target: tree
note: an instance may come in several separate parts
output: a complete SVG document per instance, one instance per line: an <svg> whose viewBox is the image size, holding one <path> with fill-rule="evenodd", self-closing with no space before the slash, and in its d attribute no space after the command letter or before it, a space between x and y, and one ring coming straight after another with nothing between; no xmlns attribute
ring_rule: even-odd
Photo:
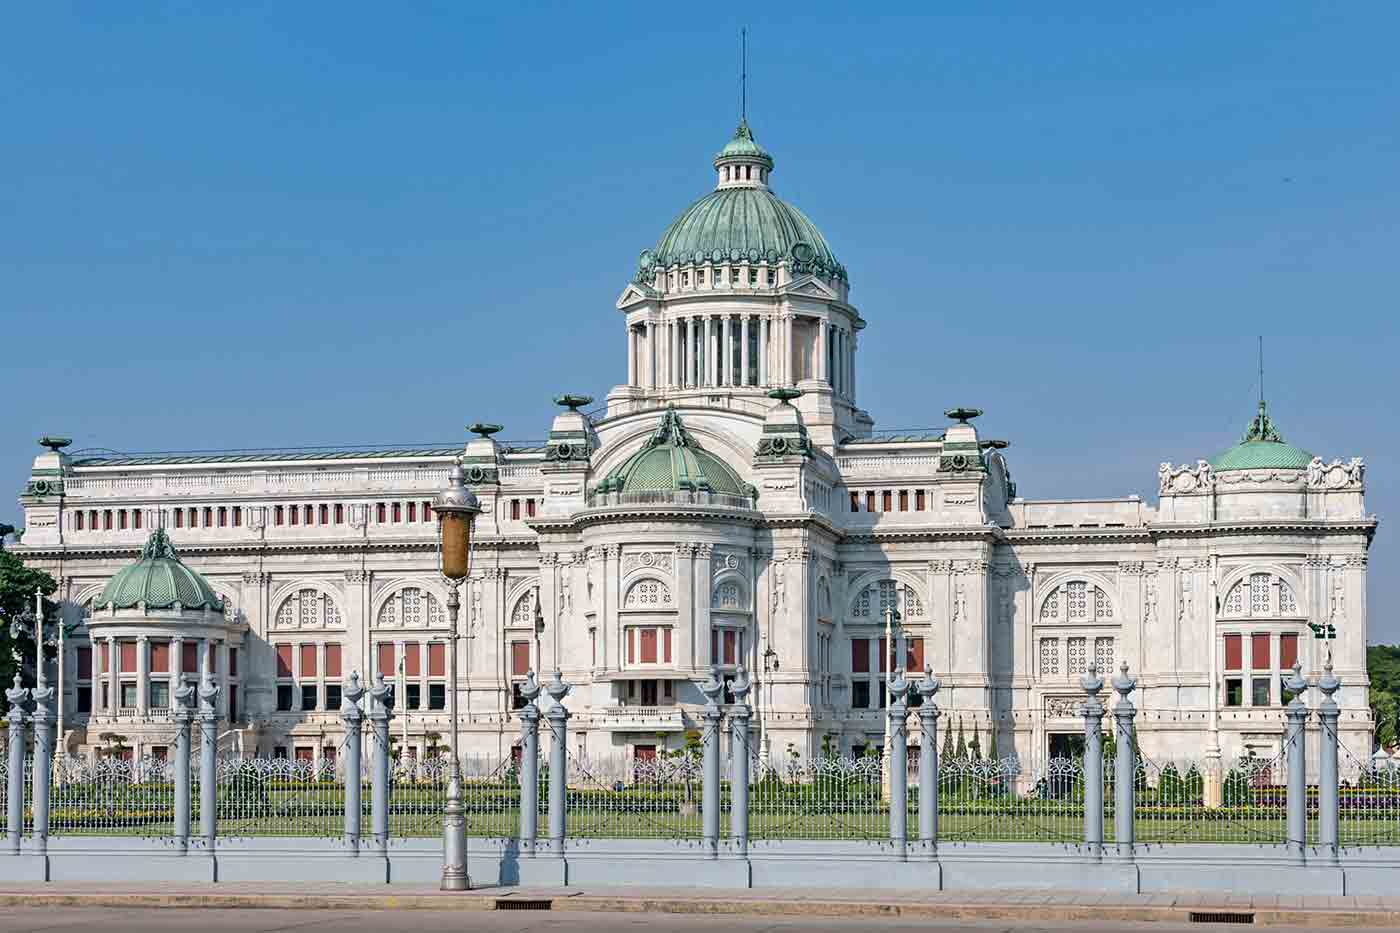
<svg viewBox="0 0 1400 933"><path fill-rule="evenodd" d="M34 649L32 620L22 620L26 613L32 613L36 588L47 598L58 589L54 578L46 572L29 568L12 552L0 550L0 687L7 689L11 686L16 671L21 672L23 684L30 685L34 683L33 661ZM57 604L45 598L44 609L47 618L56 618L58 611ZM0 711L8 712L8 702L3 699L3 689L0 689Z"/></svg>
<svg viewBox="0 0 1400 933"><path fill-rule="evenodd" d="M940 753L941 760L947 761L952 758L954 749L953 742L953 726L951 717L947 717L944 741Z"/></svg>
<svg viewBox="0 0 1400 933"><path fill-rule="evenodd" d="M1367 666L1370 683L1370 704L1376 727L1375 740L1378 747L1389 748L1400 742L1400 645L1374 645L1367 648Z"/></svg>
<svg viewBox="0 0 1400 933"><path fill-rule="evenodd" d="M954 753L954 757L958 760L966 760L968 756L968 751L964 735L962 719L960 715L958 719L957 738Z"/></svg>
<svg viewBox="0 0 1400 933"><path fill-rule="evenodd" d="M980 761L982 757L978 723L974 722L974 729L972 739L968 746L970 758L975 761Z"/></svg>

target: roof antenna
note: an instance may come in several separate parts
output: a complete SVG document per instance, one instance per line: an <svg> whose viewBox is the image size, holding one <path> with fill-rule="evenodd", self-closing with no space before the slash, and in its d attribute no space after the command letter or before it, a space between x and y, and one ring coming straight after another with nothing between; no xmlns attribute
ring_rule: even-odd
<svg viewBox="0 0 1400 933"><path fill-rule="evenodd" d="M747 57L747 27L741 28L741 124L746 124L746 113Z"/></svg>
<svg viewBox="0 0 1400 933"><path fill-rule="evenodd" d="M1264 388L1263 338L1261 334L1258 338L1259 381L1260 404L1262 408L1265 403Z"/></svg>

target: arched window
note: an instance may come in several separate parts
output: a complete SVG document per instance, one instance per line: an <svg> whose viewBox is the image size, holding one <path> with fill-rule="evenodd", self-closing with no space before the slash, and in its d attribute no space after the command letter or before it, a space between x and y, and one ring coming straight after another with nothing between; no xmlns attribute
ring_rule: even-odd
<svg viewBox="0 0 1400 933"><path fill-rule="evenodd" d="M399 627L414 628L433 627L444 623L445 617L441 604L431 592L417 587L406 587L390 596L380 608L377 618L377 625L381 627Z"/></svg>
<svg viewBox="0 0 1400 933"><path fill-rule="evenodd" d="M1224 602L1222 614L1226 616L1250 617L1296 616L1300 614L1295 595L1288 583L1280 577L1264 572L1251 574L1235 583L1228 593Z"/></svg>
<svg viewBox="0 0 1400 933"><path fill-rule="evenodd" d="M893 580L882 580L868 585L861 590L853 605L852 616L857 619L883 620L887 609L892 607L905 619L922 618L924 614L922 603L912 587L899 584Z"/></svg>
<svg viewBox="0 0 1400 933"><path fill-rule="evenodd" d="M531 587L517 599L511 614L511 624L520 626L532 625L534 618L534 608L535 590Z"/></svg>
<svg viewBox="0 0 1400 933"><path fill-rule="evenodd" d="M742 611L747 608L743 590L738 581L733 580L720 583L714 588L712 602L713 608Z"/></svg>
<svg viewBox="0 0 1400 933"><path fill-rule="evenodd" d="M313 588L304 588L289 596L281 603L275 616L275 627L280 628L330 628L343 626L341 615L332 598Z"/></svg>
<svg viewBox="0 0 1400 933"><path fill-rule="evenodd" d="M669 587L663 582L653 579L643 579L633 584L628 590L623 602L623 609L669 608L672 604L672 596Z"/></svg>
<svg viewBox="0 0 1400 933"><path fill-rule="evenodd" d="M1069 581L1058 586L1046 596L1041 605L1040 622L1094 623L1116 622L1114 607L1107 593L1099 587L1085 581Z"/></svg>

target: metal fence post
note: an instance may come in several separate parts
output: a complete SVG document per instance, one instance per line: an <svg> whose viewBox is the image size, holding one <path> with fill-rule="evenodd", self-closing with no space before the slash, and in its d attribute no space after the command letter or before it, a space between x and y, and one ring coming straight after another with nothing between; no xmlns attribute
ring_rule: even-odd
<svg viewBox="0 0 1400 933"><path fill-rule="evenodd" d="M908 759L907 732L907 694L909 687L902 668L897 668L887 686L889 700L887 712L890 729L889 784L890 790L890 837L895 854L902 860L907 859L907 781Z"/></svg>
<svg viewBox="0 0 1400 933"><path fill-rule="evenodd" d="M1305 728L1309 710L1302 698L1308 684L1301 674L1301 664L1295 662L1291 677L1284 681L1284 686L1295 694L1286 709L1287 726L1286 733L1286 762L1287 782L1286 805L1286 844L1288 851L1302 859L1306 840L1306 763Z"/></svg>
<svg viewBox="0 0 1400 933"><path fill-rule="evenodd" d="M551 734L549 785L549 851L562 857L564 851L566 828L567 752L567 724L570 714L562 702L572 689L563 682L560 670L556 668L545 689L553 702L547 713Z"/></svg>
<svg viewBox="0 0 1400 933"><path fill-rule="evenodd" d="M1128 662L1122 661L1119 674L1110 684L1120 696L1113 710L1116 754L1115 767L1115 844L1119 855L1132 856L1135 840L1135 790L1137 763L1137 750L1134 744L1133 722L1137 711L1128 697L1137 685L1136 679L1128 676Z"/></svg>
<svg viewBox="0 0 1400 933"><path fill-rule="evenodd" d="M1102 736L1102 720L1105 710L1098 696L1104 682L1097 672L1097 665L1090 663L1079 684L1087 696L1080 710L1083 717L1085 746L1082 777L1084 786L1084 840L1092 856L1101 856L1103 845L1104 810Z"/></svg>
<svg viewBox="0 0 1400 933"><path fill-rule="evenodd" d="M1322 728L1320 739L1318 843L1328 857L1335 859L1338 854L1339 828L1339 778L1338 755L1339 738L1337 732L1339 708L1334 698L1342 683L1334 676L1331 661L1329 657L1317 685L1323 697L1317 709Z"/></svg>
<svg viewBox="0 0 1400 933"><path fill-rule="evenodd" d="M709 681L699 686L708 700L703 712L705 726L703 736L703 777L702 792L703 840L706 853L710 858L718 858L718 842L720 831L720 730L722 715L719 704L724 688L717 666L711 666Z"/></svg>
<svg viewBox="0 0 1400 933"><path fill-rule="evenodd" d="M206 641L202 677L199 689L201 740L201 812L200 831L205 845L212 855L215 846L217 826L217 718L215 705L220 689L213 681L210 647L210 643Z"/></svg>
<svg viewBox="0 0 1400 933"><path fill-rule="evenodd" d="M372 780L371 829L376 850L379 855L387 857L389 826L389 788L390 774L389 751L389 732L393 702L392 688L384 682L383 671L375 671L374 686L370 689L371 705L370 716L372 733L374 738Z"/></svg>
<svg viewBox="0 0 1400 933"><path fill-rule="evenodd" d="M16 672L13 687L6 690L6 698L9 704L8 723L7 826L9 848L12 854L19 854L23 832L24 804L23 793L26 742L24 705L30 691L20 686L20 675Z"/></svg>
<svg viewBox="0 0 1400 933"><path fill-rule="evenodd" d="M34 752L33 757L32 800L33 838L36 851L41 854L46 853L50 819L50 789L52 774L53 736L48 702L54 693L53 689L44 685L42 672L38 679L39 685L29 690L33 701L32 715Z"/></svg>
<svg viewBox="0 0 1400 933"><path fill-rule="evenodd" d="M344 722L345 738L343 834L347 846L352 854L358 854L361 832L362 796L362 729L364 716L359 703L366 692L360 683L358 672L351 672L348 685L343 692L341 714Z"/></svg>
<svg viewBox="0 0 1400 933"><path fill-rule="evenodd" d="M731 807L730 834L734 841L736 855L747 856L749 829L749 780L751 755L749 731L751 712L747 699L753 684L744 668L741 664L731 685L734 703L731 707L730 727L731 731Z"/></svg>
<svg viewBox="0 0 1400 933"><path fill-rule="evenodd" d="M174 690L176 705L175 715L177 726L175 751L174 830L177 850L182 854L187 854L191 827L192 800L191 795L191 756L192 724L194 717L195 687L182 681Z"/></svg>
<svg viewBox="0 0 1400 933"><path fill-rule="evenodd" d="M520 784L521 792L520 815L520 845L524 854L532 857L536 854L538 828L538 732L540 713L536 702L540 689L533 671L529 671L520 691L527 705L519 711L521 722L521 761Z"/></svg>
<svg viewBox="0 0 1400 933"><path fill-rule="evenodd" d="M926 856L932 858L936 856L938 831L938 806L939 762L937 742L939 710L933 699L940 688L940 682L932 673L931 668L926 668L923 679L916 687L923 701L919 709L920 731L919 802L919 837Z"/></svg>

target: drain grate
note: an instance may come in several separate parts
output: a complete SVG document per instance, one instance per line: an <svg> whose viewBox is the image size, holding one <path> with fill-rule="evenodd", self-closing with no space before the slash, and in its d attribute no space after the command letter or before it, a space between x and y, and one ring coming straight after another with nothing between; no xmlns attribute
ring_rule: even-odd
<svg viewBox="0 0 1400 933"><path fill-rule="evenodd" d="M552 899L506 898L500 898L495 900L495 910L540 910L547 911L552 909Z"/></svg>
<svg viewBox="0 0 1400 933"><path fill-rule="evenodd" d="M1190 923L1252 924L1254 921L1254 914L1241 912L1202 912L1192 911L1189 915Z"/></svg>

